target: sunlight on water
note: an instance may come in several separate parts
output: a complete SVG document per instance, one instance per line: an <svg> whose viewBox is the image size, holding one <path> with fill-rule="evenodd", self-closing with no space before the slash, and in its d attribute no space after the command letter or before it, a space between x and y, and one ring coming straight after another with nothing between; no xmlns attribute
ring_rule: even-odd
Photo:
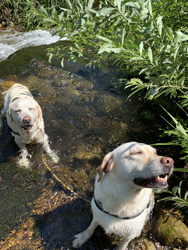
<svg viewBox="0 0 188 250"><path fill-rule="evenodd" d="M123 143L131 140L150 144L156 141L156 125L147 123L139 117L143 107L141 99L133 97L127 101L128 92L123 92L119 85L113 85L119 81L112 68L105 67L101 70L97 69L93 70L83 66L81 59L76 63L65 64L65 69L48 64L42 55L46 53L47 44L55 43L61 39L57 36L53 36L47 31L38 30L33 32L12 34L8 31L0 31L0 92L6 91L14 82L18 82L28 87L43 110L43 115L45 123L45 130L50 140L51 148L57 152L60 159L59 163L55 164L43 153L40 145L32 144L27 146L31 157L31 169L20 169L17 164L19 150L16 146L6 122L3 129L0 133L0 195L1 199L0 238L0 246L1 250L13 249L46 249L50 250L59 249L72 250L72 241L75 234L86 229L91 221L92 215L89 202L93 195L94 181L96 173L96 168L100 165L104 155ZM82 249L99 250L112 250L115 246L120 244L119 237L106 236L102 229L98 228L92 237ZM144 245L149 240L149 248L142 249L159 249L168 250L172 248L160 246L151 233L152 221L143 230L141 237L131 242L129 249L141 249L140 244ZM2 108L4 95L0 95L0 108ZM15 55L5 60L1 61L16 51ZM36 46L46 44L46 46Z"/></svg>

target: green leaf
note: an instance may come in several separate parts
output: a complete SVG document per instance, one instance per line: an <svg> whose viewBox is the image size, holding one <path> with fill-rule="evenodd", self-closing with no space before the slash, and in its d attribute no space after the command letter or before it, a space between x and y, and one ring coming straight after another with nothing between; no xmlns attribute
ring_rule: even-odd
<svg viewBox="0 0 188 250"><path fill-rule="evenodd" d="M179 30L180 31L176 31L176 40L179 44L179 42L187 41L188 39L188 35L187 35L183 33Z"/></svg>
<svg viewBox="0 0 188 250"><path fill-rule="evenodd" d="M49 15L45 8L43 6L39 8L38 11L39 13L46 16L47 17L49 17Z"/></svg>
<svg viewBox="0 0 188 250"><path fill-rule="evenodd" d="M140 6L138 2L129 2L125 3L125 7L126 6L134 8L140 8Z"/></svg>
<svg viewBox="0 0 188 250"><path fill-rule="evenodd" d="M98 12L96 10L92 9L91 8L86 6L85 9L87 14L88 12L91 13L97 14L96 13Z"/></svg>
<svg viewBox="0 0 188 250"><path fill-rule="evenodd" d="M70 14L73 12L69 9L67 9L60 7L60 9L64 11L69 13Z"/></svg>
<svg viewBox="0 0 188 250"><path fill-rule="evenodd" d="M62 68L64 68L64 58L62 58L61 63Z"/></svg>
<svg viewBox="0 0 188 250"><path fill-rule="evenodd" d="M115 9L111 7L109 8L105 7L101 9L97 12L97 16L106 16L110 14L114 9L115 11Z"/></svg>
<svg viewBox="0 0 188 250"><path fill-rule="evenodd" d="M179 79L177 83L178 83L178 87L179 85L182 89L184 87L184 83L186 78L185 77L184 75L181 79Z"/></svg>
<svg viewBox="0 0 188 250"><path fill-rule="evenodd" d="M171 28L167 27L167 35L170 39L172 42L174 38L174 34Z"/></svg>
<svg viewBox="0 0 188 250"><path fill-rule="evenodd" d="M47 25L53 25L57 23L52 19L48 18L44 18L43 21L47 23L49 24Z"/></svg>
<svg viewBox="0 0 188 250"><path fill-rule="evenodd" d="M179 172L187 172L188 174L188 169L182 168L174 168L174 171Z"/></svg>
<svg viewBox="0 0 188 250"><path fill-rule="evenodd" d="M88 5L88 6L91 10L93 5L94 1L94 0L89 0Z"/></svg>
<svg viewBox="0 0 188 250"><path fill-rule="evenodd" d="M121 9L121 4L122 0L116 0L114 1L115 7L116 5L119 10Z"/></svg>
<svg viewBox="0 0 188 250"><path fill-rule="evenodd" d="M131 58L130 62L135 61L141 61L145 59L142 57L134 57L132 58Z"/></svg>
<svg viewBox="0 0 188 250"><path fill-rule="evenodd" d="M98 35L96 35L97 38L102 41L106 42L110 44L112 44L112 40L109 39L105 37Z"/></svg>
<svg viewBox="0 0 188 250"><path fill-rule="evenodd" d="M162 33L162 27L163 25L162 20L162 16L159 16L157 20L157 23L159 31L160 37Z"/></svg>
<svg viewBox="0 0 188 250"><path fill-rule="evenodd" d="M151 48L149 46L148 51L148 56L151 63L153 63L153 54Z"/></svg>
<svg viewBox="0 0 188 250"><path fill-rule="evenodd" d="M104 52L109 52L110 50L109 49L111 45L110 44L106 44L106 43L102 45L98 51L98 54L102 54Z"/></svg>
<svg viewBox="0 0 188 250"><path fill-rule="evenodd" d="M117 53L117 54L122 52L122 49L120 48L110 48L110 52Z"/></svg>
<svg viewBox="0 0 188 250"><path fill-rule="evenodd" d="M70 1L69 0L65 0L68 5L70 9L72 9L72 5Z"/></svg>
<svg viewBox="0 0 188 250"><path fill-rule="evenodd" d="M181 122L178 122L176 118L175 118L166 110L165 110L171 118L175 124L176 125L176 129L181 133L183 133L181 134L187 137L187 134L183 127L180 123Z"/></svg>
<svg viewBox="0 0 188 250"><path fill-rule="evenodd" d="M148 99L151 100L155 97L154 96L158 94L160 89L161 88L153 88L155 89L151 89L151 91L147 93Z"/></svg>
<svg viewBox="0 0 188 250"><path fill-rule="evenodd" d="M139 44L139 48L140 54L142 57L142 53L143 51L144 45L143 41Z"/></svg>
<svg viewBox="0 0 188 250"><path fill-rule="evenodd" d="M151 0L148 0L148 7L149 13L152 17L153 16L152 9Z"/></svg>
<svg viewBox="0 0 188 250"><path fill-rule="evenodd" d="M122 47L124 43L125 33L125 28L122 29L121 38L121 45Z"/></svg>
<svg viewBox="0 0 188 250"><path fill-rule="evenodd" d="M148 70L148 68L146 68L142 69L139 73L139 75L140 75Z"/></svg>
<svg viewBox="0 0 188 250"><path fill-rule="evenodd" d="M187 191L184 196L184 200L187 200L188 195L188 191Z"/></svg>
<svg viewBox="0 0 188 250"><path fill-rule="evenodd" d="M176 194L178 192L179 194L179 186L174 186L172 189L173 194Z"/></svg>

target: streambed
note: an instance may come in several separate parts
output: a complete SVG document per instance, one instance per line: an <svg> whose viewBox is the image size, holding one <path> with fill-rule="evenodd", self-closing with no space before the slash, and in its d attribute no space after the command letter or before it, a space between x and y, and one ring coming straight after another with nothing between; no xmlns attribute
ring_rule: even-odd
<svg viewBox="0 0 188 250"><path fill-rule="evenodd" d="M134 97L127 101L127 94L116 87L117 76L111 67L105 67L101 70L97 69L93 70L84 67L84 61L73 64L66 62L67 71L55 65L49 65L45 56L45 46L39 46L21 49L5 60L0 63L1 91L7 90L14 82L18 82L28 87L42 108L46 132L49 136L52 148L57 151L60 158L60 164L54 164L42 151L39 145L29 145L28 149L31 155L32 168L28 170L18 168L16 161L18 154L18 150L10 134L10 130L5 122L3 130L0 135L1 142L0 149L0 182L1 208L0 229L1 241L0 245L1 249L72 249L71 243L75 234L85 229L89 224L92 217L89 202L91 200L96 169L100 164L104 155L122 143L129 141L138 141L150 144L156 142L156 129L150 124L146 124L141 120L140 115L142 104L139 98ZM80 249L112 249L119 243L119 239L110 236L106 236L102 230L98 228L91 239ZM141 237L152 240L150 224L148 224ZM138 249L137 244L133 242L129 249ZM3 107L3 96L0 95L0 107ZM158 249L172 249L166 247Z"/></svg>

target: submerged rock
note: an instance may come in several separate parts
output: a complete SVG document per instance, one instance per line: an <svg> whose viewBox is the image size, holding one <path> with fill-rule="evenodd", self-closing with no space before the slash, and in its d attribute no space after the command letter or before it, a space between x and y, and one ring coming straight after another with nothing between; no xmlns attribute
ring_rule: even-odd
<svg viewBox="0 0 188 250"><path fill-rule="evenodd" d="M160 210L158 213L156 218L154 227L153 232L156 238L163 244L172 247L188 247L188 229L187 227L181 220L174 217L170 213L170 212L164 210Z"/></svg>
<svg viewBox="0 0 188 250"><path fill-rule="evenodd" d="M156 248L153 242L145 238L140 238L142 239L137 239L132 241L129 245L128 249L130 250L134 249L139 250L156 250Z"/></svg>

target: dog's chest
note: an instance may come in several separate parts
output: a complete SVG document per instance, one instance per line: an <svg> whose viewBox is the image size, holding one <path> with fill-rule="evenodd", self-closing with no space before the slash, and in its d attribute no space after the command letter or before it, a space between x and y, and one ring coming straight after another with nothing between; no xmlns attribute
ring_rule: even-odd
<svg viewBox="0 0 188 250"><path fill-rule="evenodd" d="M120 236L129 235L135 235L135 237L140 234L140 233L143 228L146 221L146 219L148 214L146 209L141 215L136 218L128 220L124 219L118 219L108 216L101 216L100 223L107 233L111 234L113 233Z"/></svg>
<svg viewBox="0 0 188 250"><path fill-rule="evenodd" d="M43 139L43 137L44 133L42 129L36 129L38 130L33 133L23 133L25 134L21 135L21 139L23 143L27 144L34 143L39 143L41 139L42 141Z"/></svg>

